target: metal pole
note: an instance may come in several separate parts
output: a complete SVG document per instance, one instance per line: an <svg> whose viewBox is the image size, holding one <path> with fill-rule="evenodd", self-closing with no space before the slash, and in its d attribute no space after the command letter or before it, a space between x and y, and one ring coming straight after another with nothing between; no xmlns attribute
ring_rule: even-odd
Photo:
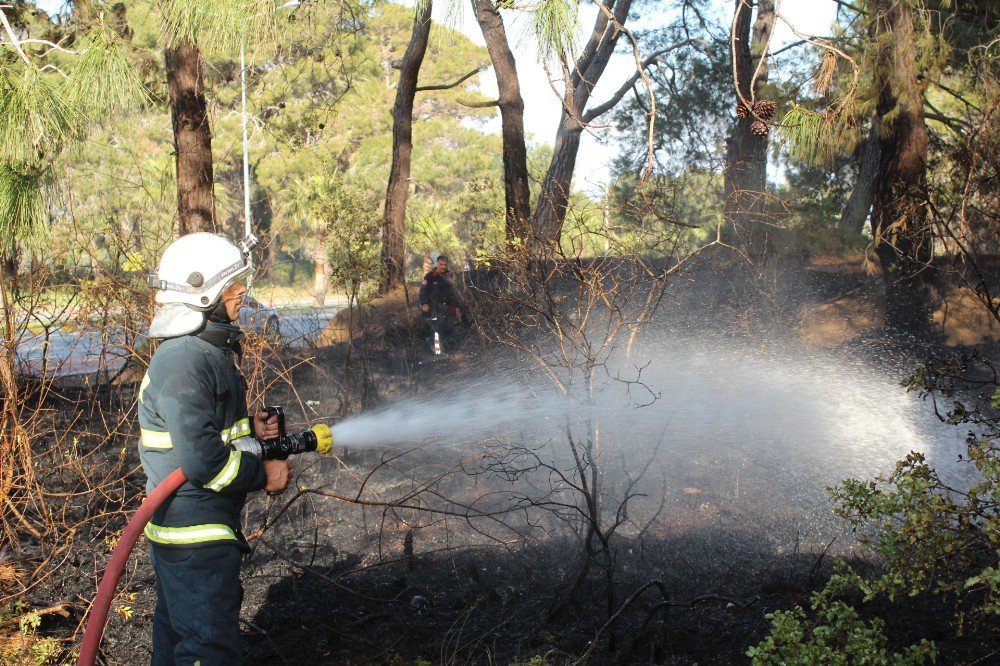
<svg viewBox="0 0 1000 666"><path fill-rule="evenodd" d="M243 184L245 227L245 238L252 237L252 227L250 197L250 185L248 151L248 140L246 94L246 73L245 46L241 42L241 95L242 117L243 167ZM247 280L248 291L252 286L252 273Z"/></svg>

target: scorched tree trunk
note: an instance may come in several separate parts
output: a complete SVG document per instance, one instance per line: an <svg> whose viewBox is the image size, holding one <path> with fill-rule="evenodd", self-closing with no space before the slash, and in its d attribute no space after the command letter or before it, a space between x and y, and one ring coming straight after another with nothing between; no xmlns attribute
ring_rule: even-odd
<svg viewBox="0 0 1000 666"><path fill-rule="evenodd" d="M178 210L178 234L183 235L198 231L215 231L212 149L212 140L202 77L200 49L195 44L183 43L165 50L165 59L175 150Z"/></svg>
<svg viewBox="0 0 1000 666"><path fill-rule="evenodd" d="M383 241L380 258L380 292L385 293L404 283L405 239L405 222L407 202L410 184L413 108L419 72L427 47L431 25L432 1L426 0L416 13L410 42L402 60L401 69L393 111L393 144L391 169L387 188L382 229Z"/></svg>
<svg viewBox="0 0 1000 666"><path fill-rule="evenodd" d="M534 235L529 227L530 209L530 196L523 116L524 108L514 58L509 46L502 18L492 0L472 0L477 21L480 27L496 74L498 89L498 105L501 113L502 127L502 144L506 209L505 224L508 243L512 245L518 241L530 241Z"/></svg>

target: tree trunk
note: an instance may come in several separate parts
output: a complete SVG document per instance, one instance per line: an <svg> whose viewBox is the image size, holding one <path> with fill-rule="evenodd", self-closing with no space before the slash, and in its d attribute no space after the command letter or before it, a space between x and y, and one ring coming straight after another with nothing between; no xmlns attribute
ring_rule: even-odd
<svg viewBox="0 0 1000 666"><path fill-rule="evenodd" d="M533 235L529 225L530 211L530 197L523 115L524 109L514 58L509 46L502 18L491 0L472 0L474 11L488 49L496 76L499 94L498 105L501 113L506 217L506 234L509 245L514 246L516 242L529 240Z"/></svg>
<svg viewBox="0 0 1000 666"><path fill-rule="evenodd" d="M928 133L925 121L923 88L918 78L913 10L905 0L883 0L879 3L878 32L892 34L876 67L877 113L881 124L879 169L874 184L872 212L872 228L878 256L888 285L886 324L919 332L925 331L930 322L930 301L932 242L927 216L926 195L926 168Z"/></svg>
<svg viewBox="0 0 1000 666"><path fill-rule="evenodd" d="M609 21L604 11L599 11L589 41L577 60L564 92L562 112L550 164L543 182L534 219L534 230L542 242L552 245L558 243L566 214L582 132L586 123L593 119L585 115L591 94L603 74L622 32L608 28ZM623 25L627 19L632 0L611 0L604 5L614 13L616 20Z"/></svg>
<svg viewBox="0 0 1000 666"><path fill-rule="evenodd" d="M581 140L583 127L563 108L561 121L557 131L552 158L542 185L538 205L535 212L534 225L540 242L553 246L558 245L568 206L576 160Z"/></svg>
<svg viewBox="0 0 1000 666"><path fill-rule="evenodd" d="M403 57L393 112L393 138L392 163L387 188L382 229L381 268L379 291L385 294L405 281L405 222L407 201L410 185L413 109L419 72L427 47L431 25L432 0L425 0L415 15L410 42Z"/></svg>
<svg viewBox="0 0 1000 666"><path fill-rule="evenodd" d="M178 236L198 231L216 231L213 183L212 140L202 75L200 49L189 42L165 50L165 60L175 148L178 207Z"/></svg>
<svg viewBox="0 0 1000 666"><path fill-rule="evenodd" d="M274 275L274 265L280 249L280 242L279 233L274 230L273 223L274 213L272 203L268 191L256 181L256 166L253 166L251 176L251 182L255 183L252 188L251 217L256 228L254 233L262 240L262 246L260 252L260 263L262 270L262 277L265 282L273 283Z"/></svg>
<svg viewBox="0 0 1000 666"><path fill-rule="evenodd" d="M325 223L321 223L316 230L314 254L314 297L318 307L324 307L326 294L328 289L330 268L327 235L327 229Z"/></svg>
<svg viewBox="0 0 1000 666"><path fill-rule="evenodd" d="M858 173L852 192L842 211L839 225L842 231L853 236L860 236L872 205L872 198L875 181L880 162L880 143L878 129L878 123L874 122L866 138L857 151Z"/></svg>
<svg viewBox="0 0 1000 666"><path fill-rule="evenodd" d="M751 115L745 118L737 118L727 141L726 162L724 176L724 241L743 248L752 258L761 259L766 255L767 233L765 214L766 167L768 138L755 135L751 128L756 119ZM759 0L751 41L751 20L752 6L749 0L737 0L735 32L735 67L740 93L749 101L767 80L766 60L752 89L753 74L774 26L774 0Z"/></svg>

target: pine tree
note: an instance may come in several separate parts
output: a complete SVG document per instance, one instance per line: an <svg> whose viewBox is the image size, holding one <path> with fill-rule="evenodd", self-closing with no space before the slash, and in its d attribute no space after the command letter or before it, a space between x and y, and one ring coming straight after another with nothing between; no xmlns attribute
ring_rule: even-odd
<svg viewBox="0 0 1000 666"><path fill-rule="evenodd" d="M203 50L232 56L242 49L265 47L273 37L276 3L270 0L162 0L160 7L166 40L165 61L174 140L177 187L177 229L179 235L200 231L215 231L218 226L215 209L212 143L212 135L202 70Z"/></svg>
<svg viewBox="0 0 1000 666"><path fill-rule="evenodd" d="M769 127L768 123L775 111L775 102L757 98L767 79L767 47L775 23L774 0L761 0L757 3L756 16L751 22L752 4L747 0L737 0L732 35L732 59L739 93L736 105L736 117L727 144L725 172L725 201L724 205L725 225L724 240L739 246L755 258L761 258L766 254L767 222L765 218L766 186L766 168Z"/></svg>
<svg viewBox="0 0 1000 666"><path fill-rule="evenodd" d="M393 130L392 163L386 192L382 233L380 292L385 293L402 284L404 280L406 203L408 199L412 143L413 104L417 91L418 76L427 47L431 26L432 0L422 0L415 13L411 39L400 66L400 73L393 110Z"/></svg>

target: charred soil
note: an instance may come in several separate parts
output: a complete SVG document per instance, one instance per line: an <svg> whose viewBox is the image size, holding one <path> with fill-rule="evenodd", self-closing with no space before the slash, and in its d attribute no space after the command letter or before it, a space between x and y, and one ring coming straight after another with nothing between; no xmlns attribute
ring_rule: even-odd
<svg viewBox="0 0 1000 666"><path fill-rule="evenodd" d="M745 652L768 632L767 612L805 602L830 574L831 551L814 545L782 544L736 519L747 506L691 487L674 488L655 523L616 535L610 563L587 561L584 530L559 518L541 522L517 510L494 514L510 495L510 482L481 473L464 450L419 446L407 451L343 451L337 459L305 455L297 464L297 485L278 498L252 497L243 520L253 551L244 561L242 626L249 664L571 663L586 655L589 663L725 664L746 662ZM73 642L115 541L143 490L128 412L138 386L119 384L97 388L66 388L49 394L51 427L92 430L112 412L123 416L115 437L80 441L81 470L108 483L95 494L78 478L53 473L44 481L74 532L55 546L26 537L3 557L21 575L41 578L25 592L0 579L4 590L32 608L62 607L41 617L40 632ZM402 395L429 394L513 361L513 353L467 329L443 359L435 357L427 339L428 330L404 295L379 310L378 303L349 324L338 316L330 346L283 360L280 380L267 383L267 400L296 406L293 428L332 416L341 417ZM858 262L791 266L755 292L736 287L738 272L707 283L697 270L678 276L663 307L673 325L724 326L726 335L750 345L770 327L794 323L807 344L837 347L866 347L915 358L948 348L950 334L933 341L875 335L881 291ZM985 663L997 651L997 629L986 625L958 639L940 602L929 597L871 609L886 619L893 648L927 637L938 642L940 663ZM139 545L121 584L103 644L107 664L147 663L155 584L145 543ZM469 315L483 328L491 327L488 293L469 294ZM982 324L972 335L978 343L994 334Z"/></svg>

